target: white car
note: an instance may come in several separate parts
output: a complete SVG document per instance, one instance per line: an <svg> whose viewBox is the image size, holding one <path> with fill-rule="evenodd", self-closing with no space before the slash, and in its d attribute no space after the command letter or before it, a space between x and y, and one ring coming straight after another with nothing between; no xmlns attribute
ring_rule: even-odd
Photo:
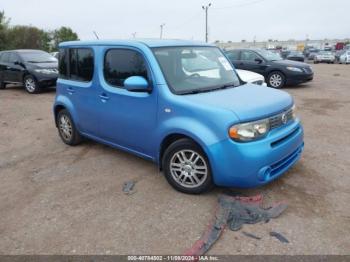
<svg viewBox="0 0 350 262"><path fill-rule="evenodd" d="M257 73L245 70L237 69L236 70L241 80L245 81L243 82L251 83L259 85L267 86L266 82L265 81L264 76L261 75Z"/></svg>
<svg viewBox="0 0 350 262"><path fill-rule="evenodd" d="M345 63L343 64L350 64L350 51L347 51L345 52L341 55L339 59L339 63L341 64Z"/></svg>

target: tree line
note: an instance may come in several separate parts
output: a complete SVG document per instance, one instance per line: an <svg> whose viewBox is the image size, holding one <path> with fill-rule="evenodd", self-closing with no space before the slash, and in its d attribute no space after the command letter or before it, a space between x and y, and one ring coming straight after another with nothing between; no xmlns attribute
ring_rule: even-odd
<svg viewBox="0 0 350 262"><path fill-rule="evenodd" d="M21 49L37 49L44 50L49 52L56 51L60 42L66 41L79 40L77 34L71 28L63 26L57 29L50 31L46 31L42 29L38 28L34 26L14 25L10 25L10 19L5 16L5 12L1 10L0 15L0 51L4 50Z"/></svg>

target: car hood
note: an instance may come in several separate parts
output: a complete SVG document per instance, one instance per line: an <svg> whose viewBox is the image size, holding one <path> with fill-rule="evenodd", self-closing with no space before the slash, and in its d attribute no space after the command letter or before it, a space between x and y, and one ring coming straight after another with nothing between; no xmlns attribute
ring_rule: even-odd
<svg viewBox="0 0 350 262"><path fill-rule="evenodd" d="M309 67L309 65L305 63L296 61L288 60L276 60L278 61L274 61L274 63L284 66L303 67L301 68Z"/></svg>
<svg viewBox="0 0 350 262"><path fill-rule="evenodd" d="M244 122L261 119L279 113L293 105L293 98L286 92L274 89L268 87L258 86L251 84L246 84L241 86L234 88L190 95L185 95L184 97L193 103L215 107L229 110L236 114L240 121Z"/></svg>
<svg viewBox="0 0 350 262"><path fill-rule="evenodd" d="M245 70L237 69L236 70L236 71L241 79L245 82L252 82L260 80L264 81L264 77L261 75L257 73Z"/></svg>
<svg viewBox="0 0 350 262"><path fill-rule="evenodd" d="M58 63L54 62L55 63L32 63L28 62L27 61L26 66L29 66L34 69L58 69Z"/></svg>

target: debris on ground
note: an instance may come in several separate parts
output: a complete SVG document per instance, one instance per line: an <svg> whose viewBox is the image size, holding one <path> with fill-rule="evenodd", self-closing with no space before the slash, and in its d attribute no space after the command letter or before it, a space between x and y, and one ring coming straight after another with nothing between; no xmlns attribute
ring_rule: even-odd
<svg viewBox="0 0 350 262"><path fill-rule="evenodd" d="M272 236L278 239L280 242L285 243L289 243L288 239L287 239L281 234L277 232L272 231L271 233L270 231L270 236Z"/></svg>
<svg viewBox="0 0 350 262"><path fill-rule="evenodd" d="M184 255L193 256L199 256L205 254L217 240L218 240L226 226L229 225L229 227L232 231L236 231L242 228L243 224L253 224L264 221L266 222L273 218L277 218L288 206L284 203L277 203L271 207L267 208L262 208L263 200L263 196L261 195L250 197L220 195L218 201L218 202L213 220L208 226L206 230L202 235L199 240L197 240L193 246L184 253Z"/></svg>
<svg viewBox="0 0 350 262"><path fill-rule="evenodd" d="M248 237L258 240L261 240L262 238L250 233L243 231L242 230L242 234L243 234Z"/></svg>
<svg viewBox="0 0 350 262"><path fill-rule="evenodd" d="M123 187L123 192L128 195L135 193L137 191L134 188L134 187L136 183L135 181L131 180L129 181L124 182Z"/></svg>

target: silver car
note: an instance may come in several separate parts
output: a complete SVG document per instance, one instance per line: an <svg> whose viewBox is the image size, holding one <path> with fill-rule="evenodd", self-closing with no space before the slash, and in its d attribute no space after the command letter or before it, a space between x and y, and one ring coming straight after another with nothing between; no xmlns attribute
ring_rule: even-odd
<svg viewBox="0 0 350 262"><path fill-rule="evenodd" d="M340 65L341 64L345 63L343 64L350 64L350 50L349 50L345 52L340 56L339 61Z"/></svg>
<svg viewBox="0 0 350 262"><path fill-rule="evenodd" d="M320 51L314 58L314 62L315 64L324 62L325 63L334 63L335 61L335 57L333 53L329 51Z"/></svg>

